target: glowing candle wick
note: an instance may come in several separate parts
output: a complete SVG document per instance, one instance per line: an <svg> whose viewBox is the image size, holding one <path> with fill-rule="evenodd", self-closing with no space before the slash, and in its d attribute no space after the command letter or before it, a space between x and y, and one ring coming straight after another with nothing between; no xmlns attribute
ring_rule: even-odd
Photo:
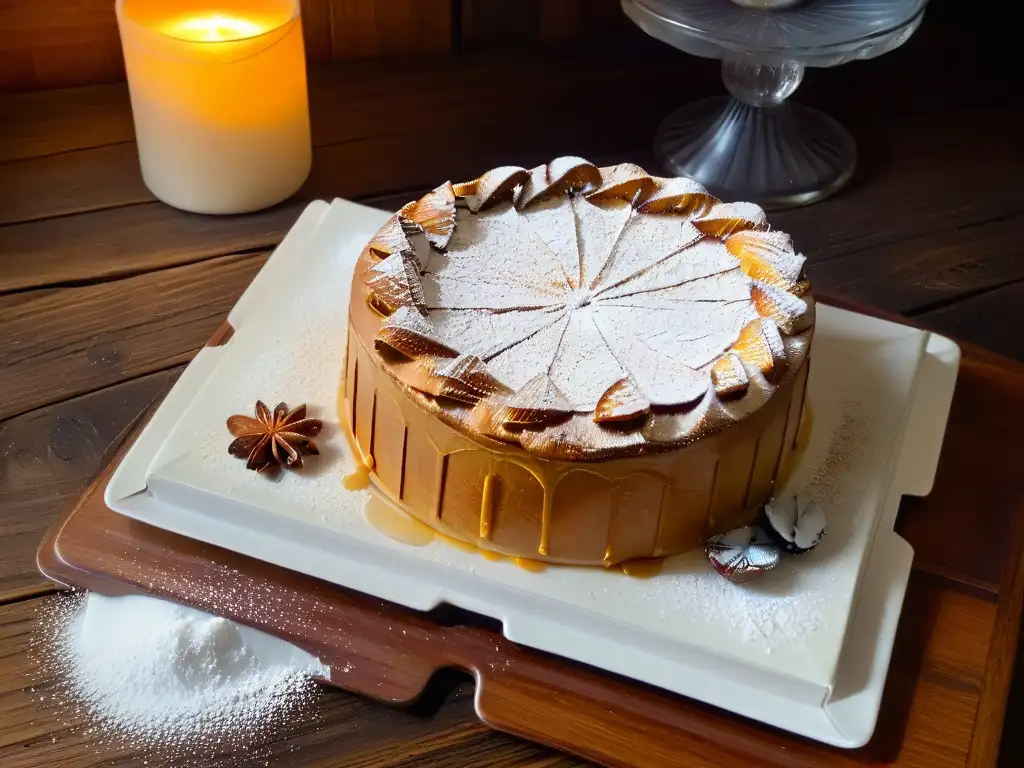
<svg viewBox="0 0 1024 768"><path fill-rule="evenodd" d="M205 42L213 42L237 40L257 36L265 31L261 25L251 21L221 14L212 14L207 16L188 18L171 25L167 31L173 36L192 41Z"/></svg>

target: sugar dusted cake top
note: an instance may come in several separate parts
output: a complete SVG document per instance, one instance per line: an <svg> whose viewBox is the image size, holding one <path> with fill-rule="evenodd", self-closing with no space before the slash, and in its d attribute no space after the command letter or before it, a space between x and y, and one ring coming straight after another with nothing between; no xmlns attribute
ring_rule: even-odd
<svg viewBox="0 0 1024 768"><path fill-rule="evenodd" d="M719 430L757 410L804 362L813 329L814 305L799 256L787 234L769 229L764 211L750 203L722 203L690 179L653 177L634 164L599 168L578 157L565 157L531 170L502 166L466 184L445 184L403 208L376 234L364 253L356 279L364 287L368 306L384 317L374 340L384 368L419 398L424 407L464 433L518 444L531 453L562 458L595 459L671 448Z"/></svg>

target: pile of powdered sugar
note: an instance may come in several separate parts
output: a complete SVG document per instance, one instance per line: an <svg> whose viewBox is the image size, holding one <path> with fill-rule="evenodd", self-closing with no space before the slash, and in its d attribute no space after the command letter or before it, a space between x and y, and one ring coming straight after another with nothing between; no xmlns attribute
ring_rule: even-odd
<svg viewBox="0 0 1024 768"><path fill-rule="evenodd" d="M45 654L61 680L60 690L46 701L79 722L89 722L106 739L138 747L159 747L182 760L209 747L248 749L257 734L306 708L315 698L318 689L312 678L329 676L330 670L310 654L268 634L199 611L154 598L142 596L110 597L89 593L67 599L62 609L43 621L47 645Z"/></svg>

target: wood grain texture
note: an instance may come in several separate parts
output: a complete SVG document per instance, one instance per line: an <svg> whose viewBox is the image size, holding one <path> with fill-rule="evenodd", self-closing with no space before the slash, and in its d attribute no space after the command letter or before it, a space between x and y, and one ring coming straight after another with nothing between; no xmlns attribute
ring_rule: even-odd
<svg viewBox="0 0 1024 768"><path fill-rule="evenodd" d="M1024 284L1019 277L1014 277L1012 283L920 315L923 321L936 328L986 347L1014 359L1024 359L1024 336L1021 332L1021 323L1024 316ZM1017 264L1024 262L1018 249Z"/></svg>
<svg viewBox="0 0 1024 768"><path fill-rule="evenodd" d="M849 255L820 262L812 258L809 273L815 284L857 300L869 301L875 306L897 312L920 314L972 295L989 291L1024 277L1024 261L1021 257L1021 229L1024 224L1024 215L1018 214L963 226L938 226L930 232L853 252ZM1011 352L1009 356L1020 359L1020 355ZM963 333L954 333L962 338L969 338Z"/></svg>
<svg viewBox="0 0 1024 768"><path fill-rule="evenodd" d="M611 150L605 135L585 130L597 120L615 132L620 150L628 140L641 141L670 102L648 90L635 92L623 102L628 112L605 115L601 95L608 86L623 88L633 79L645 80L666 66L663 59L649 59L620 65L595 56L575 58L559 66L553 57L542 57L523 63L507 56L476 56L457 62L449 58L386 63L351 62L343 66L314 68L310 81L314 145L349 145L315 153L314 177L302 195L339 194L358 196L417 186L432 186L450 170L444 148L432 148L431 141L437 136L487 149L491 156L523 155L547 131L583 139L574 143ZM61 105L66 92L52 93L52 102L44 98L0 97L0 128L9 134L9 158L24 160L0 165L0 223L25 221L154 200L142 182L134 143L73 151L79 147L68 135L88 137L88 142L113 143L132 139L130 107L123 85L89 89L92 96L105 105L106 119L88 110L77 116ZM389 162L388 153L404 141L415 142L403 163ZM534 101L549 105L544 117L529 117ZM500 103L492 103L496 83L506 92ZM468 163L474 176L484 166L484 158ZM445 95L453 86L461 94L454 102ZM68 157L48 157L54 151L68 153ZM417 122L406 119L411 112L418 115ZM44 157L22 158L33 153Z"/></svg>
<svg viewBox="0 0 1024 768"><path fill-rule="evenodd" d="M44 3L21 0L3 0L0 4L0 49L5 53L0 62L0 91L60 88L114 81L124 79L124 67L113 2L109 0L48 0Z"/></svg>
<svg viewBox="0 0 1024 768"><path fill-rule="evenodd" d="M1008 621L1006 613L1011 612L1024 601L1024 548L1019 546L1009 550L1001 577L1001 597L995 618L995 625L989 647L979 695L978 721L990 724L989 728L979 729L973 734L968 768L979 768L995 764L1000 754L1000 743L1007 711L1007 707L1020 637L1020 622ZM1012 541L1024 541L1024 516L1019 509L1011 524L1007 537Z"/></svg>
<svg viewBox="0 0 1024 768"><path fill-rule="evenodd" d="M330 0L330 13L332 53L334 59L346 59L449 51L451 45L452 24L450 0Z"/></svg>
<svg viewBox="0 0 1024 768"><path fill-rule="evenodd" d="M665 77L687 82L689 95L699 95L702 87L717 88L717 75L704 85L692 81L693 60L642 57L614 63L599 55L582 58L486 56L464 61L439 59L424 62L352 63L345 67L315 69L311 78L314 137L317 146L390 135L408 135L453 129L466 136L481 115L508 122L499 133L477 131L477 142L500 148L516 138L519 125L538 134L555 123L546 110L563 103L565 115L582 104L590 105L586 120L573 122L576 135L595 142L617 132L621 124L632 124L633 147L644 146L658 119L675 105L678 96L659 86ZM991 217L1019 211L1015 196L1002 208L989 210L992 199L1012 188L992 165L977 167L979 158L972 145L961 140L965 133L984 133L993 150L989 158L1013 159L1012 128L1021 116L1011 108L970 111L936 125L932 115L913 115L893 121L889 115L860 129L874 137L864 154L860 182L835 201L837 218L852 215L850 230L859 229L862 236L809 239L806 250L825 259L835 250L858 248L906 235L904 229L874 228L864 215L907 198L913 206L923 192L929 196L919 203L923 215L910 216L901 224L921 232L925 226L945 222L941 215L962 200L944 184L941 175L968 159L964 182L983 193L966 196L970 204L953 226L979 215ZM33 143L66 146L68 134L101 138L87 111L78 119L61 110L47 123L49 104L23 104L24 99L9 97L11 109L0 111L11 118L7 127L14 136L31 136ZM122 118L107 121L110 130L103 140L121 141L131 137L130 114L124 86L113 86L94 95ZM85 164L75 186L83 199L94 197L105 205L113 199L101 193L112 171L89 175L86 171L108 168L97 162ZM893 200L871 201L870 179L881 171L906 181L893 191ZM119 166L127 178L109 186L131 190L124 202L136 201L138 170L130 152L125 153ZM624 95L614 114L603 110L604 96L611 90ZM37 171L29 164L18 169L7 188ZM938 166L928 161L936 152L949 153L949 166ZM620 159L650 161L645 153L620 151ZM420 152L420 163L427 163L441 153ZM517 151L514 143L506 147L505 160ZM412 122L405 118L412 112L423 118ZM338 168L335 175L344 180L346 168ZM504 96L496 103L493 97L496 89ZM534 102L544 106L545 111L531 109ZM799 223L801 211L792 214Z"/></svg>
<svg viewBox="0 0 1024 768"><path fill-rule="evenodd" d="M967 227L1024 213L1024 190L1005 175L1021 156L1012 149L1016 123L1024 117L1024 108L1014 105L1000 108L968 109L946 116L938 126L933 115L909 115L875 121L860 120L866 132L875 133L878 139L863 147L859 174L843 193L820 204L771 214L773 225L791 233L799 247L814 264L928 234L933 244L970 242ZM976 133L985 137L987 151L981 152L963 136ZM889 259L896 253L915 255L913 244L906 243L903 251L889 250Z"/></svg>
<svg viewBox="0 0 1024 768"><path fill-rule="evenodd" d="M79 149L102 146L134 140L134 130L126 84L109 86L101 85L82 88L0 95L0 162L36 157Z"/></svg>
<svg viewBox="0 0 1024 768"><path fill-rule="evenodd" d="M0 224L20 223L93 210L100 210L155 200L143 182L135 141L81 150L72 150L52 155L0 164Z"/></svg>
<svg viewBox="0 0 1024 768"><path fill-rule="evenodd" d="M331 10L332 0L301 0L302 23L306 56L309 62L330 60L333 56L331 38Z"/></svg>
<svg viewBox="0 0 1024 768"><path fill-rule="evenodd" d="M570 105L600 95L602 109L609 88L623 92L627 110L642 102L639 96L630 95L639 88L648 100L661 92L655 103L663 110L675 105L677 97L651 85L650 81L659 75L686 79L693 62L663 53L640 56L622 61L597 54L580 54L569 58L555 54L540 54L525 58L513 55L431 56L409 60L359 61L312 66L309 77L313 144L318 146L383 134L413 133L440 119L449 120L438 127L469 122L492 109L509 120L511 133L519 119L543 122L544 114L531 114L532 106L546 106L561 99ZM123 83L88 88L25 94L0 94L0 162L134 140L128 89ZM713 78L704 85L709 92L717 85ZM582 88L583 95L574 94L574 87Z"/></svg>
<svg viewBox="0 0 1024 768"><path fill-rule="evenodd" d="M0 228L0 253L4 254L4 267L0 274L0 293L56 285L78 284L124 277L147 271L194 262L217 255L271 248L278 243L297 218L305 204L290 202L245 218L205 216L181 212L159 203L122 207L61 219L57 222L41 221L10 225Z"/></svg>
<svg viewBox="0 0 1024 768"><path fill-rule="evenodd" d="M0 424L0 543L0 603L45 591L53 585L36 570L34 550L48 527L68 509L109 462L131 429L154 403L159 402L176 379L180 368L145 376L25 414Z"/></svg>
<svg viewBox="0 0 1024 768"><path fill-rule="evenodd" d="M188 361L204 345L264 263L268 254L262 252L219 258L99 284L0 298L0 314L10 311L11 319L5 323L5 343L0 352L0 369L5 370L0 392L0 419Z"/></svg>

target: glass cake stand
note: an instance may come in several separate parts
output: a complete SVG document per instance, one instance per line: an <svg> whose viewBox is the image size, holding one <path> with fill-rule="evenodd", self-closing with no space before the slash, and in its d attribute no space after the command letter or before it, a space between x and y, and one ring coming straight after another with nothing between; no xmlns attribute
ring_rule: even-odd
<svg viewBox="0 0 1024 768"><path fill-rule="evenodd" d="M920 25L926 0L657 0L622 0L623 11L646 33L689 54L722 60L722 78L731 96L696 101L675 111L658 127L654 151L671 172L697 180L723 200L751 200L769 208L796 206L820 200L840 189L852 175L856 162L856 145L848 131L824 113L786 100L801 83L805 67L829 67L884 54L902 45Z"/></svg>

